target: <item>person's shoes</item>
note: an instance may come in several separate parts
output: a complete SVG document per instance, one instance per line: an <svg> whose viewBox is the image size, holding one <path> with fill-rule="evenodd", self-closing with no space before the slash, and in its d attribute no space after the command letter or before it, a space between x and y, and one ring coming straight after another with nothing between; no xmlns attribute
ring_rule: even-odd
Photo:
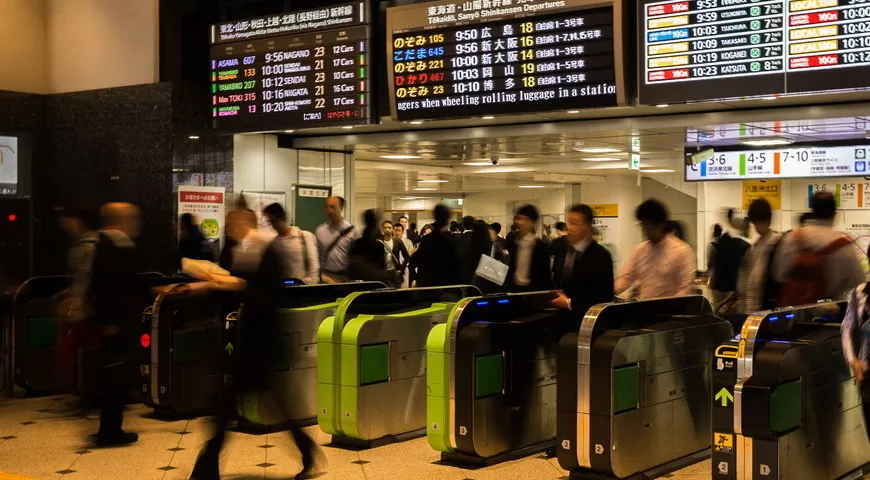
<svg viewBox="0 0 870 480"><path fill-rule="evenodd" d="M96 443L98 447L106 447L121 446L135 443L138 439L138 434L131 432L125 432L121 431L117 433L109 435L99 434L96 435Z"/></svg>

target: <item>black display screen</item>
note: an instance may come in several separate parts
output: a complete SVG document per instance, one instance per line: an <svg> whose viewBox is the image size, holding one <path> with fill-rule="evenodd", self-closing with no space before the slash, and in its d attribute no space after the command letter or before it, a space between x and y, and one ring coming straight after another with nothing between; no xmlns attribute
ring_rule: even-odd
<svg viewBox="0 0 870 480"><path fill-rule="evenodd" d="M669 0L640 2L638 16L641 31L639 35L639 100L643 105L860 88L870 87L870 4L854 0Z"/></svg>
<svg viewBox="0 0 870 480"><path fill-rule="evenodd" d="M624 103L621 61L621 16L613 6L579 0L544 1L538 0L492 0L486 1L433 2L388 9L388 61L391 78L390 88L394 118L400 121L465 117L484 115L526 113L613 106Z"/></svg>
<svg viewBox="0 0 870 480"><path fill-rule="evenodd" d="M365 1L246 21L212 25L211 74L212 92L212 115L215 128L232 131L264 131L338 126L370 123L372 118L371 101L370 59L371 31L366 19L368 11Z"/></svg>

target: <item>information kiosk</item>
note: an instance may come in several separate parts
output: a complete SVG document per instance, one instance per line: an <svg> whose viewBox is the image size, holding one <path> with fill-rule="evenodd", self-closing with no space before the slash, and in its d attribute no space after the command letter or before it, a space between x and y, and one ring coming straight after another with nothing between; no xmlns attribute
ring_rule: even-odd
<svg viewBox="0 0 870 480"><path fill-rule="evenodd" d="M444 323L455 303L470 295L480 295L479 289L471 286L456 286L353 293L340 303L335 315L322 322L318 334L318 423L323 431L333 436L333 443L357 447L367 447L422 435L426 424L426 338L433 326Z"/></svg>
<svg viewBox="0 0 870 480"><path fill-rule="evenodd" d="M500 295L465 299L454 308L447 323L434 328L427 341L428 370L427 375L428 392L427 435L430 446L442 453L442 460L455 463L487 465L553 448L556 435L556 356L559 340L563 334L577 329L580 317L549 307L555 291L523 294Z"/></svg>
<svg viewBox="0 0 870 480"><path fill-rule="evenodd" d="M712 479L717 480L785 479L792 480L831 480L839 478L859 478L870 460L870 446L863 417L860 391L843 356L840 326L846 303L821 302L813 305L792 307L759 313L748 318L738 339L724 344L720 349L720 354L734 357L732 361L723 360L722 368L717 364L713 387L716 392L713 403L713 448Z"/></svg>
<svg viewBox="0 0 870 480"><path fill-rule="evenodd" d="M598 305L588 311L579 330L564 337L559 347L558 432L557 454L560 465L571 472L571 478L655 478L709 456L710 437L711 363L715 347L733 336L731 324L713 315L709 302L702 295L644 301L633 301Z"/></svg>

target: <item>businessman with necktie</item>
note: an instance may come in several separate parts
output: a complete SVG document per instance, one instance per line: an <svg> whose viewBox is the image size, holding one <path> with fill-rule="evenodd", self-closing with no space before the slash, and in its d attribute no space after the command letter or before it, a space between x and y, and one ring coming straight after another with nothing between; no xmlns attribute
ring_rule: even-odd
<svg viewBox="0 0 870 480"><path fill-rule="evenodd" d="M576 204L570 208L566 216L567 230L563 250L555 252L553 267L554 285L561 290L551 303L555 307L576 312L581 316L594 305L613 301L614 290L614 277L612 257L609 252L592 238L592 233L594 214L591 208L584 204Z"/></svg>

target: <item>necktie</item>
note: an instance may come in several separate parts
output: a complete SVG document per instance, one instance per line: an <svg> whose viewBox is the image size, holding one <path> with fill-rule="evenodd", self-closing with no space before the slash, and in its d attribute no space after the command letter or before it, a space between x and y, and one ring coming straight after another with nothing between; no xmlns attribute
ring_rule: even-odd
<svg viewBox="0 0 870 480"><path fill-rule="evenodd" d="M568 246L566 253L565 262L563 270L562 281L563 285L568 281L573 271L574 266L579 252L577 252L572 246Z"/></svg>

